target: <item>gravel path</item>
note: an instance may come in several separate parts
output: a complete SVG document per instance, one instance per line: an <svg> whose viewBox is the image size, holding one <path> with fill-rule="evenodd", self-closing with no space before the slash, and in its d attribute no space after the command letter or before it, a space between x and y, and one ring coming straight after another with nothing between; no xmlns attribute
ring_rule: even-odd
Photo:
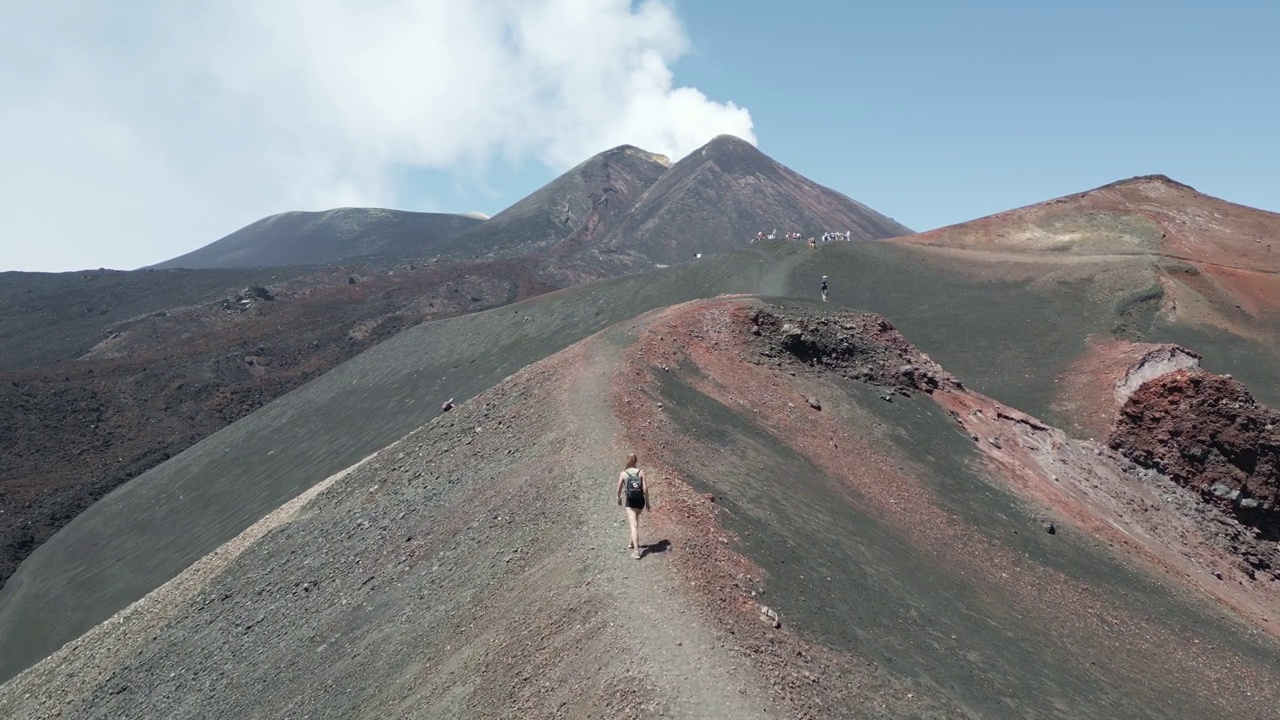
<svg viewBox="0 0 1280 720"><path fill-rule="evenodd" d="M715 719L773 717L756 690L758 686L745 665L716 650L724 643L710 623L696 610L687 583L669 561L669 552L647 553L637 562L626 549L627 528L624 511L613 503L615 475L630 448L618 446L619 429L609 406L610 381L619 366L615 359L622 351L621 332L617 330L591 340L583 349L582 368L573 387L567 415L587 454L581 466L590 469L580 496L580 511L584 520L584 541L593 551L587 559L598 582L607 589L631 647L624 648L622 664L638 668L661 691L656 706L666 716ZM655 536L651 516L641 514L641 546L659 546L665 538ZM650 467L651 484L659 483Z"/></svg>
<svg viewBox="0 0 1280 720"><path fill-rule="evenodd" d="M292 500L163 586L0 688L0 716L30 718L290 717L445 718L506 717L623 717L774 718L748 665L725 650L723 629L708 616L667 552L653 552L636 562L625 548L625 517L613 501L614 473L625 453L611 409L610 384L628 336L624 327L587 340L525 371ZM652 533L641 541L666 549Z"/></svg>

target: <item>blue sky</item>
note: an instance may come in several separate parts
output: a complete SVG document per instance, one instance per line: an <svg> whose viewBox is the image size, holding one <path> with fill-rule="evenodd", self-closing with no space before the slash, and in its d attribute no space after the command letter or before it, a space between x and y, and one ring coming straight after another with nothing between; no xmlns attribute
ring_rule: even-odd
<svg viewBox="0 0 1280 720"><path fill-rule="evenodd" d="M677 5L695 49L674 66L677 83L696 86L714 99L730 100L749 109L761 149L775 159L920 231L1088 189L1134 175L1161 173L1233 202L1280 211L1280 2L1160 2L1128 0L1117 2L913 1L871 3L765 2L749 10L722 0L686 0ZM490 213L515 200L551 174L527 167L505 179L495 172L494 187L510 190L494 198L462 191L459 203Z"/></svg>
<svg viewBox="0 0 1280 720"><path fill-rule="evenodd" d="M777 160L920 231L1094 187L1137 174L1161 173L1233 202L1280 211L1280 42L1280 1L1239 1L742 3L719 0L333 0L136 1L125 6L58 2L18 4L0 27L0 181L7 233L0 245L0 270L66 270L88 267L133 268L185 253L270 213L359 205L494 214L591 154L625 142L679 157L722 131L744 136Z"/></svg>

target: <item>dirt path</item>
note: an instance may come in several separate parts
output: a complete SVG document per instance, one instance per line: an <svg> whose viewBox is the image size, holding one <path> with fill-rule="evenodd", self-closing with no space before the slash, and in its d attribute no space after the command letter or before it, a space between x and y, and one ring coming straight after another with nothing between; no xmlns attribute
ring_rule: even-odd
<svg viewBox="0 0 1280 720"><path fill-rule="evenodd" d="M1196 263L1202 265L1260 275L1277 275L1280 271L1266 268L1248 267L1212 262L1204 259L1164 252L1140 251L1125 253L1066 253L1056 254L1051 251L1039 251L1017 252L954 247L921 243L904 244L904 245L923 249L933 254L949 257L994 262L1035 263L1041 264L1068 265L1091 263L1148 260L1155 262L1166 260Z"/></svg>
<svg viewBox="0 0 1280 720"><path fill-rule="evenodd" d="M314 717L477 717L760 718L781 716L763 695L760 674L732 651L733 643L673 560L685 548L674 534L670 553L650 521L642 541L661 548L636 562L626 548L626 518L614 502L614 475L627 451L611 387L630 333L625 325L569 348L555 360L529 369L298 498L170 583L0 690L0 715L18 717L107 717L128 708L134 717L212 717L289 712ZM224 672L222 682L170 692L173 684Z"/></svg>
<svg viewBox="0 0 1280 720"><path fill-rule="evenodd" d="M0 691L0 717L560 718L1095 717L1273 717L1273 650L1214 617L1193 612L1078 545L1067 517L1054 534L1016 532L1040 521L960 475L961 485L928 468L968 462L969 443L940 412L933 427L904 399L873 415L857 409L876 396L849 388L840 373L750 361L784 325L808 317L796 302L776 305L772 320L758 313L762 302L725 298L658 310L590 337L507 378L287 506L182 576ZM634 448L658 492L656 509L644 518L641 540L653 550L637 562L626 548L626 518L614 501L616 472ZM903 366L934 367L870 315L840 330L878 342L860 356L870 379L898 377ZM936 466L910 470L881 433L885 425L911 432L944 454ZM1043 440L1044 428L1021 423L1036 432L972 426L973 437L997 437L1009 454ZM757 620L760 601L782 613L782 627ZM1066 461L1042 469L1067 484ZM1088 463L1105 461L1082 447Z"/></svg>
<svg viewBox="0 0 1280 720"><path fill-rule="evenodd" d="M595 550L591 557L595 584L606 589L615 606L613 615L624 624L623 635L633 639L633 656L624 662L645 675L658 687L664 716L703 718L761 718L778 716L761 697L751 668L716 649L725 646L718 633L695 608L687 583L668 560L666 551L648 552L637 562L625 548L627 531L624 512L614 504L614 476L629 449L621 446L621 430L609 407L610 380L620 364L616 359L631 335L620 328L595 339L583 348L583 363L568 400L571 434L581 439L584 456L582 467L592 468L592 487L579 495L579 512L585 520L582 541ZM653 534L653 523L641 520L641 545L662 548L664 538Z"/></svg>

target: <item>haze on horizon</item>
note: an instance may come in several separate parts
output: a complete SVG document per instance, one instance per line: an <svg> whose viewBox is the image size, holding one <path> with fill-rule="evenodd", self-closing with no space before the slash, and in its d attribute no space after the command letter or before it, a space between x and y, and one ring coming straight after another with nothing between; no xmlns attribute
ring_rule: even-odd
<svg viewBox="0 0 1280 720"><path fill-rule="evenodd" d="M318 5L295 0L176 5L149 0L127 9L43 3L16 6L0 31L0 143L7 161L0 177L9 231L0 248L0 270L129 269L177 256L276 212L366 206L492 215L591 154L626 142L677 159L721 132L743 137L786 165L922 231L1139 174L1163 173L1234 202L1276 208L1273 168L1280 160L1278 101L1261 92L1280 55L1265 35L1280 23L1279 6L1262 2L1190 3L1174 8L1143 1L1099 15L1057 3L1029 8L1007 0L976 7L933 1L920 7L872 10L802 3L748 12L719 0L698 4L668 0L500 0L482 5L461 0L390 0L374 5L343 0Z"/></svg>

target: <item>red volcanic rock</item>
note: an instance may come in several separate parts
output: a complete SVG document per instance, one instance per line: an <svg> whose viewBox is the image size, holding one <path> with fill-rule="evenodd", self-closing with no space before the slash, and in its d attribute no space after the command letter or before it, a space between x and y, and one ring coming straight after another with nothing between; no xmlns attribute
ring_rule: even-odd
<svg viewBox="0 0 1280 720"><path fill-rule="evenodd" d="M1280 412L1256 402L1245 387L1231 378L1200 371L1178 370L1150 380L1139 387L1125 403L1112 429L1109 444L1140 465L1155 468L1180 483L1200 492L1207 500L1231 509L1245 522L1265 529L1280 526L1277 510L1280 505Z"/></svg>
<svg viewBox="0 0 1280 720"><path fill-rule="evenodd" d="M1127 305L1120 331L1141 336L1150 313L1157 313L1165 322L1227 330L1245 338L1275 338L1275 325L1280 313L1280 214L1231 203L1199 192L1163 176L1144 176L1114 183L1096 189L893 240L897 244L908 246L958 271L986 278L1003 277L1038 278L1045 287L1049 276L1069 282L1080 273L1090 275L1080 264L1102 262L1128 278L1111 286L1125 290L1113 300ZM1152 262L1123 269L1125 259L1147 256ZM993 264L993 260L1012 258L1019 261Z"/></svg>

